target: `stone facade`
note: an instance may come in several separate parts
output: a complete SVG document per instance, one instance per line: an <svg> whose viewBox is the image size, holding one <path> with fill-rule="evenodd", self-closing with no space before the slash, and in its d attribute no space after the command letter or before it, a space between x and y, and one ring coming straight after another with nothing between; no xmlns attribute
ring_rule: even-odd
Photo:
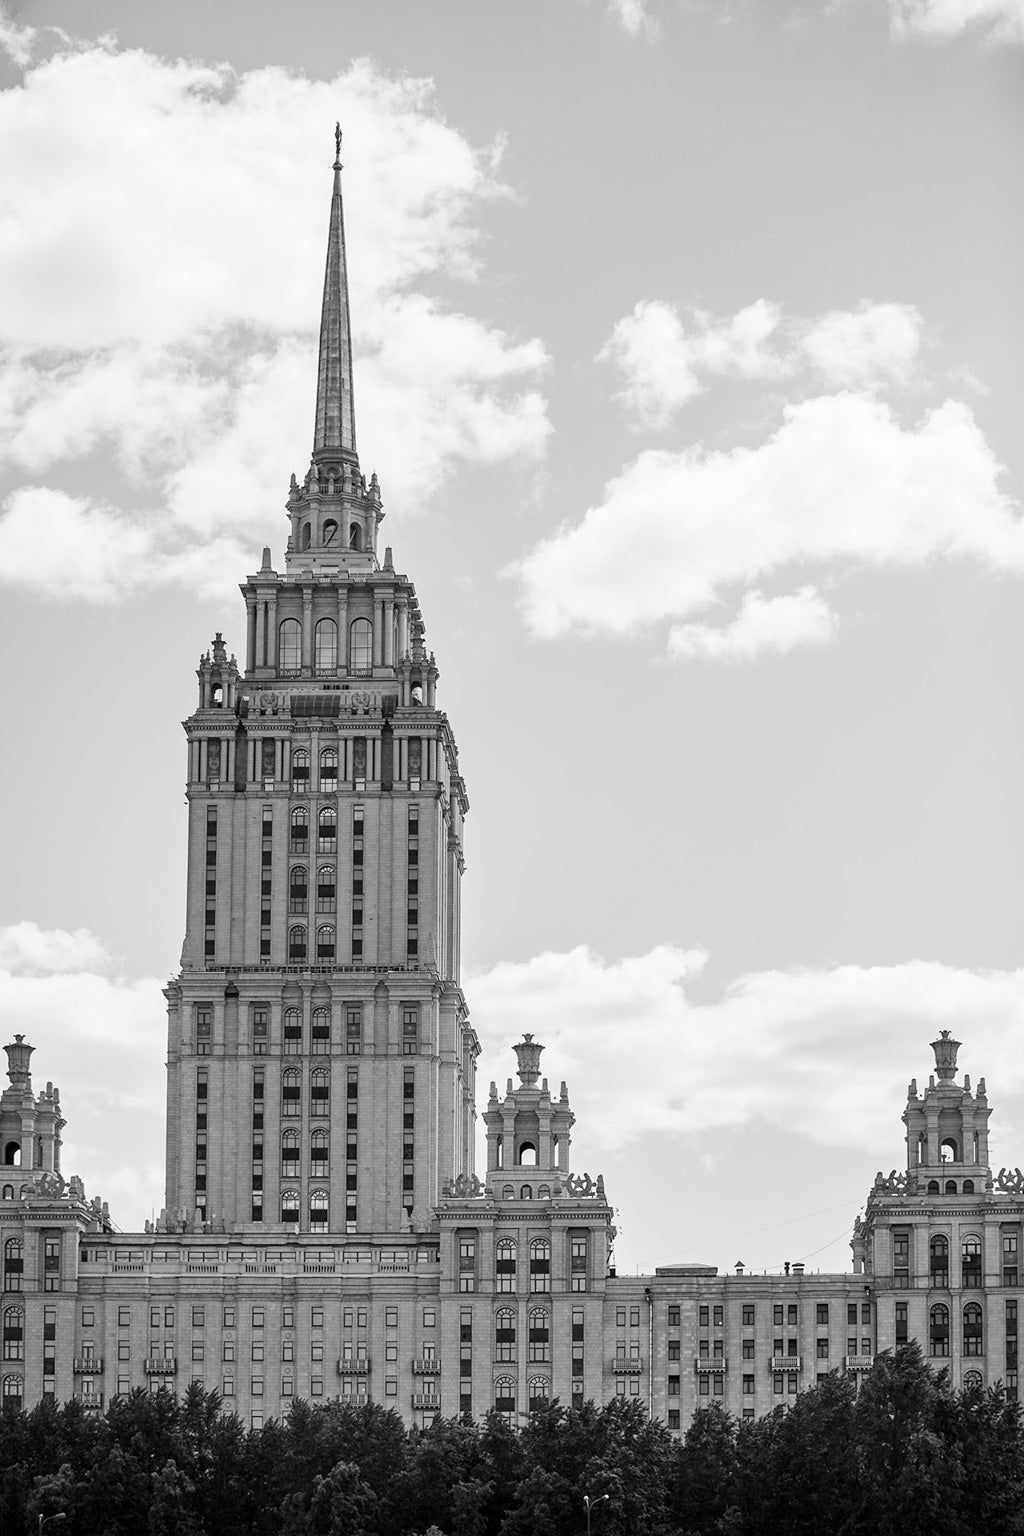
<svg viewBox="0 0 1024 1536"><path fill-rule="evenodd" d="M747 1418L769 1411L832 1370L863 1373L878 1353L913 1337L961 1383L973 1372L1016 1393L1019 1256L1024 1176L988 1168L986 1086L955 1083L957 1041L935 1041L937 1080L907 1093L907 1171L877 1178L853 1237L853 1273L747 1275L691 1265L620 1279L611 1260L615 1231L602 1180L573 1169L568 1088L551 1093L532 1034L516 1045L518 1082L487 1096L485 1173L474 1172L477 1040L460 986L460 888L467 796L451 726L437 703L438 673L413 585L378 548L381 486L361 472L356 446L340 168L335 160L312 460L302 483L291 477L284 571L265 549L260 569L245 580L246 660L241 668L218 635L199 663L197 708L186 722L189 844L186 930L179 973L168 985L167 1157L165 1210L143 1234L115 1233L106 1206L60 1170L60 1094L31 1089L31 1046L18 1037L7 1048L10 1085L0 1097L3 1398L30 1406L49 1393L100 1410L114 1393L202 1384L256 1426L298 1398L382 1401L412 1423L495 1408L517 1423L538 1403L637 1398L675 1431L711 1401Z"/></svg>

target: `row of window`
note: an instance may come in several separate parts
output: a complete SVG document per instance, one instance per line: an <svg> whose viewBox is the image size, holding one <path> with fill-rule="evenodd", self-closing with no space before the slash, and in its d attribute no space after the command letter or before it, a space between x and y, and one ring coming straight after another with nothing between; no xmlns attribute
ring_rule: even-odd
<svg viewBox="0 0 1024 1536"><path fill-rule="evenodd" d="M370 672L373 665L373 628L370 619L358 618L350 623L348 633L348 669L356 673ZM302 666L302 623L296 618L286 618L278 625L278 652L277 667L280 672L299 672ZM338 664L338 625L334 619L322 618L316 622L313 632L313 665L319 671L335 671ZM324 529L333 528L336 534L336 526L328 523Z"/></svg>
<svg viewBox="0 0 1024 1536"><path fill-rule="evenodd" d="M960 1284L962 1288L981 1288L983 1284L981 1238L972 1234L962 1238L960 1257ZM950 1289L950 1244L947 1237L940 1234L931 1238L929 1244L929 1282L932 1288ZM894 1230L892 1234L893 1283L895 1289L908 1289L910 1284L910 1231ZM1018 1233L1003 1233L1001 1241L1002 1265L1002 1283L1006 1285L1019 1284Z"/></svg>
<svg viewBox="0 0 1024 1536"><path fill-rule="evenodd" d="M800 1326L799 1303L773 1303L772 1308L772 1321L775 1326ZM712 1305L698 1305L698 1327L724 1327L724 1304ZM744 1328L756 1326L756 1304L746 1303L741 1306L741 1323ZM830 1303L819 1302L815 1304L815 1322L817 1326L828 1326L830 1319ZM681 1326L682 1307L674 1304L667 1307L667 1326L674 1329ZM859 1305L860 1322L865 1325L871 1322L871 1302L864 1302ZM846 1303L847 1324L858 1323L858 1303ZM630 1326L635 1327L640 1324L640 1308L633 1308L630 1313ZM616 1315L617 1326L625 1326L626 1309L619 1308Z"/></svg>
<svg viewBox="0 0 1024 1536"><path fill-rule="evenodd" d="M3 1251L3 1290L10 1292L19 1292L23 1289L24 1271L24 1246L21 1238L10 1238L5 1241ZM44 1291L56 1291L60 1289L61 1262L61 1240L59 1236L43 1236L42 1245L43 1273L42 1278Z"/></svg>

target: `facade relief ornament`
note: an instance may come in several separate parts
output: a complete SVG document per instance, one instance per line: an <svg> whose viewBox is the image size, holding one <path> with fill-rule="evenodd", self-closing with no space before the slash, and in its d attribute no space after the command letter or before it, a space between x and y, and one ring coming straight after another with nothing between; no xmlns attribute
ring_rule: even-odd
<svg viewBox="0 0 1024 1536"><path fill-rule="evenodd" d="M1019 1167L1009 1170L1004 1167L1000 1169L995 1180L995 1188L1001 1192L1019 1195L1024 1195L1024 1173Z"/></svg>

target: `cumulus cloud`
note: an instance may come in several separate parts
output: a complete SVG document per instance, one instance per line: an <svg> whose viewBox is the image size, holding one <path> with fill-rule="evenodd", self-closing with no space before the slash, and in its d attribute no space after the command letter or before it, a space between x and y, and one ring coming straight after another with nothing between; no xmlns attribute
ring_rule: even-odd
<svg viewBox="0 0 1024 1536"><path fill-rule="evenodd" d="M33 1082L37 1092L46 1080L54 1080L62 1091L62 1110L67 1121L62 1162L65 1175L80 1173L90 1195L100 1194L109 1201L113 1218L123 1228L138 1230L148 1215L163 1204L165 1015L159 980L123 978L100 940L86 930L44 930L29 921L0 929L0 1012L6 1024L5 1042L19 1032L35 1047Z"/></svg>
<svg viewBox="0 0 1024 1536"><path fill-rule="evenodd" d="M533 635L634 636L666 620L691 619L737 590L749 590L789 567L910 567L941 559L971 559L992 570L1019 574L1024 568L1024 530L1019 511L999 489L1000 467L968 407L950 399L905 429L887 404L859 393L815 397L786 407L779 430L755 448L644 452L607 486L602 502L539 544L509 571L519 579L521 613ZM787 614L820 644L824 614L808 595L779 609L751 604L740 632L777 635Z"/></svg>
<svg viewBox="0 0 1024 1536"><path fill-rule="evenodd" d="M960 1065L990 1072L1005 1093L1024 1090L1024 972L977 973L931 963L758 972L740 978L716 1001L695 1004L687 996L687 983L701 972L704 954L662 945L641 956L610 963L586 948L497 965L470 978L469 989L484 1050L480 1069L501 1081L508 1074L508 1044L528 1028L548 1049L545 1067L567 1080L574 1109L595 1150L615 1151L644 1134L696 1135L703 1131L763 1123L825 1145L870 1152L891 1144L909 1077L926 1077L932 1063L928 1043L939 1028L951 1028L965 1043Z"/></svg>
<svg viewBox="0 0 1024 1536"><path fill-rule="evenodd" d="M797 647L825 645L833 638L838 628L838 618L813 586L805 586L796 592L766 599L758 589L745 594L736 617L721 629L703 622L673 626L668 635L668 654L674 660L697 659L736 662L751 660L765 653L785 654Z"/></svg>
<svg viewBox="0 0 1024 1536"><path fill-rule="evenodd" d="M656 20L650 9L649 0L607 0L607 13L629 36L634 37L644 35L653 36L657 30Z"/></svg>
<svg viewBox="0 0 1024 1536"><path fill-rule="evenodd" d="M103 450L139 490L118 516L148 536L155 513L162 517L161 545L185 571L196 548L243 530L254 547L284 530L279 514L291 468L300 469L311 437L316 332L325 248L332 145L324 127L341 115L351 150L345 176L360 446L368 469L380 450L387 510L414 516L460 462L530 461L542 454L549 427L537 379L546 362L544 348L424 297L415 286L438 275L474 284L479 212L506 191L496 177L498 149L477 149L438 117L428 81L389 77L364 60L330 82L310 81L271 67L246 73L97 44L71 45L57 40L55 53L27 70L22 86L0 93L0 134L20 152L4 170L10 216L0 228L0 289L15 297L0 316L0 466L40 482L51 466ZM104 567L96 565L93 586L51 584L54 592L101 596ZM25 60L40 40L21 31L7 49ZM393 408L418 430L394 432ZM142 565L135 580L152 580L153 568Z"/></svg>
<svg viewBox="0 0 1024 1536"><path fill-rule="evenodd" d="M888 0L893 34L900 39L921 38L944 41L966 34L973 34L993 43L1024 43L1024 0Z"/></svg>
<svg viewBox="0 0 1024 1536"><path fill-rule="evenodd" d="M685 323L675 306L662 301L643 301L618 322L598 358L613 363L623 379L618 395L637 426L652 429L666 428L681 406L705 390L711 376L766 380L792 379L802 372L828 387L872 389L912 382L918 367L923 337L923 319L912 305L864 301L856 310L829 312L815 319L785 317L779 305L760 298L728 318L716 318L701 310L693 310Z"/></svg>

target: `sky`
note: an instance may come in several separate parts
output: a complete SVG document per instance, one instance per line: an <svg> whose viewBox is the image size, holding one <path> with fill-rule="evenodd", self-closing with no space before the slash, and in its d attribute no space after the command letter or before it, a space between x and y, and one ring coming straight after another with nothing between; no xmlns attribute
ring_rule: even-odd
<svg viewBox="0 0 1024 1536"><path fill-rule="evenodd" d="M244 651L242 578L285 544L288 477L308 463L335 119L342 121L360 461L379 474L396 567L416 583L469 790L462 981L482 1045L477 1098L515 1069L509 1045L528 1029L546 1044L543 1071L570 1086L576 1169L603 1174L617 1214L619 1273L685 1263L848 1270L850 1232L877 1170L903 1166L906 1083L927 1078L939 1028L962 1039L961 1068L988 1081L995 1167L1024 1164L1023 743L1019 675L1024 646L1024 346L1024 0L380 0L206 1L0 0L0 635L8 661L0 797L0 1021L35 1044L35 1081L59 1084L66 1118L64 1162L130 1231L163 1205L164 998L185 929L185 718L196 705L195 665L216 631Z"/></svg>

